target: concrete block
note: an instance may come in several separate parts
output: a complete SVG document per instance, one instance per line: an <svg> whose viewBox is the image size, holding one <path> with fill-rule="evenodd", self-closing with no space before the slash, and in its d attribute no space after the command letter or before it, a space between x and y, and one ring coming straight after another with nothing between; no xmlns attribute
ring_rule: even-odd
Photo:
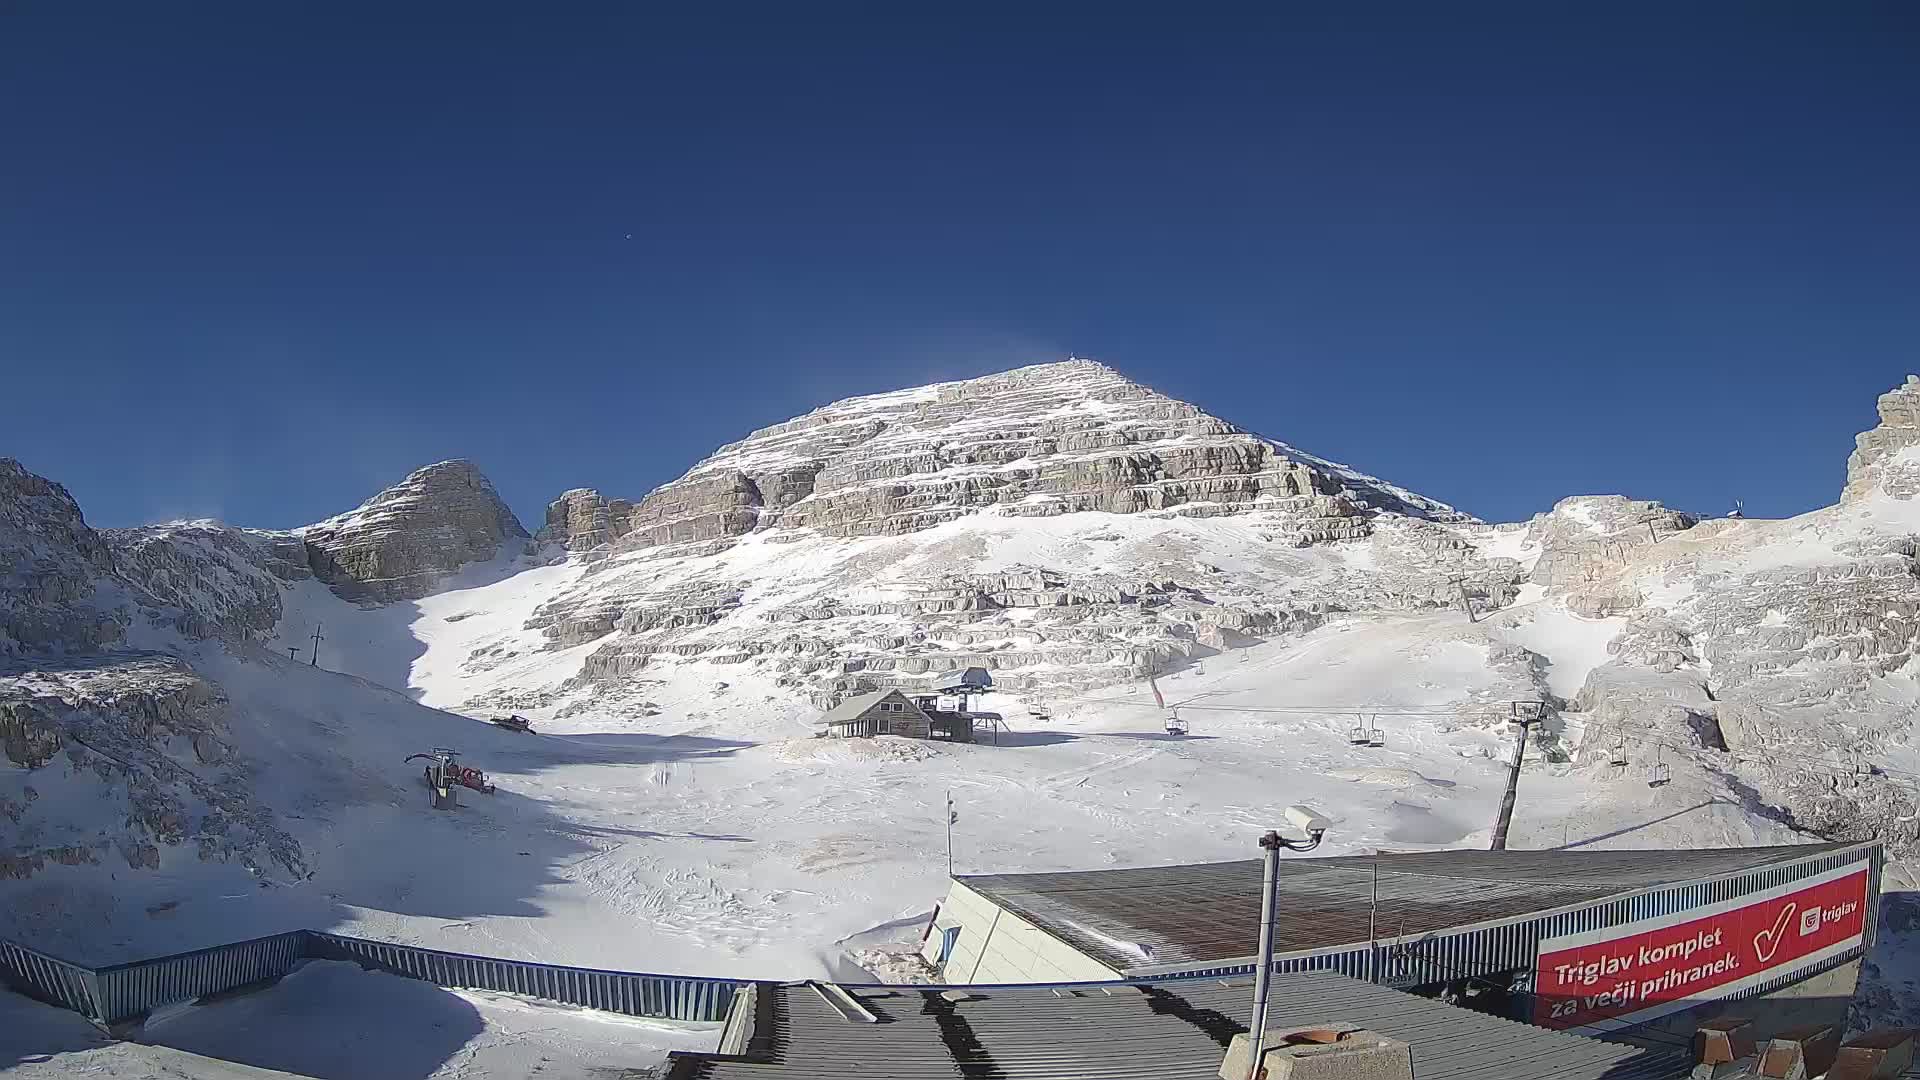
<svg viewBox="0 0 1920 1080"><path fill-rule="evenodd" d="M1411 1049L1407 1044L1358 1027L1322 1024L1267 1031L1263 1044L1261 1080L1413 1080ZM1223 1080L1248 1080L1251 1057L1251 1035L1235 1035L1219 1073Z"/></svg>

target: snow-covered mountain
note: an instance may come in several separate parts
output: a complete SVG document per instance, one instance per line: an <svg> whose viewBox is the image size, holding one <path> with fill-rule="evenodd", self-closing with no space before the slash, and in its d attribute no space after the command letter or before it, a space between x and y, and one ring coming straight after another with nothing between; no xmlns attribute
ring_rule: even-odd
<svg viewBox="0 0 1920 1080"><path fill-rule="evenodd" d="M531 538L471 463L430 464L351 512L287 533L194 522L93 533L63 489L0 461L0 739L13 770L0 773L0 925L111 951L188 944L284 924L335 925L477 951L662 969L791 976L831 971L868 930L926 910L943 874L940 792L963 803L962 868L1016 870L1239 857L1278 804L1307 799L1337 810L1334 850L1483 843L1501 782L1510 701L1553 701L1524 785L1515 846L1719 844L1870 835L1915 847L1914 646L1920 635L1920 382L1882 397L1880 425L1860 437L1839 505L1786 521L1710 520L1617 496L1571 497L1532 521L1497 526L1164 397L1088 360L837 402L724 447L673 482L632 501L578 488L558 496ZM832 700L879 686L933 686L969 665L989 668L1014 729L1001 746L815 742L811 723ZM404 756L438 743L459 746L501 784L457 815L427 814ZM1195 725L1194 737L1169 741L1143 681L1150 672ZM541 736L515 736L467 719L510 708L533 715ZM1386 747L1355 747L1353 727L1383 728Z"/></svg>

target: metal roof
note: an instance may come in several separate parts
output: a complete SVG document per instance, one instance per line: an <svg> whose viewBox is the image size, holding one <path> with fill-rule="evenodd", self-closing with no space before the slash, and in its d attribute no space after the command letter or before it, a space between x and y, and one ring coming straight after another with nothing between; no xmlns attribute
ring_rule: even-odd
<svg viewBox="0 0 1920 1080"><path fill-rule="evenodd" d="M918 710L916 706L897 689L887 689L853 696L842 701L826 713L818 723L829 724L852 721L876 704L887 698L899 695L909 708Z"/></svg>
<svg viewBox="0 0 1920 1080"><path fill-rule="evenodd" d="M810 984L761 985L745 1053L734 1057L676 1054L667 1080L801 1080L805 1078L920 1080L983 1077L1021 1080L1215 1080L1227 1046L1251 1010L1252 980L1187 979L1151 982L1007 987L842 987L879 1022L851 1021ZM1691 1061L1683 1049L1652 1050L1537 1028L1327 973L1276 976L1269 994L1271 1027L1358 1025L1411 1044L1417 1080L1665 1080L1686 1075Z"/></svg>
<svg viewBox="0 0 1920 1080"><path fill-rule="evenodd" d="M1706 879L1848 847L1843 843L1711 850L1515 851L1462 850L1324 858L1281 858L1274 951L1289 953L1500 921L1678 882ZM1258 859L1234 862L1072 872L961 876L955 880L1116 971L1142 973L1172 965L1247 959L1256 952L1261 903L1262 864Z"/></svg>

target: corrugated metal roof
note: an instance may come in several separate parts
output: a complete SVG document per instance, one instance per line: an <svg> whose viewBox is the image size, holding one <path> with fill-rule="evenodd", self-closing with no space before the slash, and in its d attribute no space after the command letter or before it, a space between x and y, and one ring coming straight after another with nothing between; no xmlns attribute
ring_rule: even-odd
<svg viewBox="0 0 1920 1080"><path fill-rule="evenodd" d="M1844 843L1712 850L1528 851L1457 850L1373 856L1282 859L1274 947L1280 953L1367 942L1371 929L1382 939L1501 920L1673 883L1715 877L1842 848ZM1258 859L1234 862L1055 873L961 876L957 880L1089 956L1121 973L1162 965L1243 959L1256 952L1261 904L1262 864ZM1119 946L1136 944L1148 958ZM1372 908L1377 868L1377 912Z"/></svg>
<svg viewBox="0 0 1920 1080"><path fill-rule="evenodd" d="M763 986L756 1025L745 1055L726 1061L698 1055L677 1056L668 1080L791 1080L858 1077L867 1080L950 1080L955 1077L992 1077L1007 1080L1215 1080L1231 1036L1245 1031L1252 998L1251 980L1206 980L1044 987L846 987L879 1023L850 1022L808 985ZM1690 1065L1685 1050L1651 1050L1536 1028L1327 973L1276 976L1269 996L1272 1027L1359 1025L1412 1045L1416 1080L1664 1080L1685 1075Z"/></svg>

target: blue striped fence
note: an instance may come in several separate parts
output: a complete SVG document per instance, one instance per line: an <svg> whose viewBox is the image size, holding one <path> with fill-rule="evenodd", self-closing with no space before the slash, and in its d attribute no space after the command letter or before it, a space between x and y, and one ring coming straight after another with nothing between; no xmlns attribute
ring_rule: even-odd
<svg viewBox="0 0 1920 1080"><path fill-rule="evenodd" d="M305 930L285 933L173 955L103 967L95 972L99 987L98 1010L92 1018L106 1024L145 1014L158 1007L277 978L290 973L302 958Z"/></svg>
<svg viewBox="0 0 1920 1080"><path fill-rule="evenodd" d="M100 1024L110 1024L140 1017L156 1008L285 976L304 959L338 960L451 988L492 990L643 1017L716 1022L725 1019L735 995L749 983L737 980L591 969L485 957L373 941L321 932L300 930L245 941L95 969L0 939L0 980L30 996L77 1012Z"/></svg>

